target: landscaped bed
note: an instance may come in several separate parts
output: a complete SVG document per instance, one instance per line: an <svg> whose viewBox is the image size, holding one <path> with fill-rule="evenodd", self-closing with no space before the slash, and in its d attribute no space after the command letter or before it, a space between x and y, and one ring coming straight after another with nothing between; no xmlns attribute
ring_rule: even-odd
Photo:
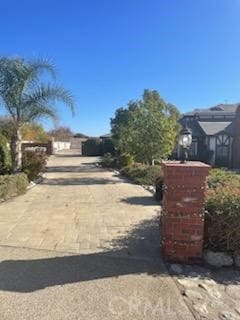
<svg viewBox="0 0 240 320"><path fill-rule="evenodd" d="M7 139L0 135L0 200L1 202L15 196L17 196L25 193L29 185L29 182L34 181L45 171L46 167L47 155L46 157L45 153L30 151L24 151L22 157L22 166L20 171L16 173L11 173L12 162L11 160L10 151L7 144Z"/></svg>
<svg viewBox="0 0 240 320"><path fill-rule="evenodd" d="M240 175L231 171L223 169L211 169L207 179L208 189L207 187L205 207L206 208L205 217L205 226L204 249L213 252L221 252L226 259L226 261L235 261L236 265L240 266ZM109 167L113 166L118 168L121 174L125 176L135 183L138 184L148 186L155 186L155 197L159 200L161 200L163 195L163 185L164 185L162 169L160 165L156 165L152 166L136 163L129 159L129 164L125 161L126 166L121 168L117 160L107 155L103 160L103 164Z"/></svg>
<svg viewBox="0 0 240 320"><path fill-rule="evenodd" d="M234 260L236 265L240 267L240 176L236 173L220 169L212 169L207 179L208 187L206 198L205 230L204 247L208 250L205 259L214 264L221 264L220 260L227 265L232 265ZM220 252L217 256L214 252ZM219 262L217 262L218 256L219 258Z"/></svg>
<svg viewBox="0 0 240 320"><path fill-rule="evenodd" d="M19 174L5 175L0 175L0 201L3 201L15 196L23 194L26 192L29 182L26 174L24 173L17 173Z"/></svg>

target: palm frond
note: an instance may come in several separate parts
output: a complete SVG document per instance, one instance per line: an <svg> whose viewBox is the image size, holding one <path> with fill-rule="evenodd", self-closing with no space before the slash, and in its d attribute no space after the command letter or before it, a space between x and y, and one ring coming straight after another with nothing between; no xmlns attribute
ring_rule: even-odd
<svg viewBox="0 0 240 320"><path fill-rule="evenodd" d="M56 78L56 71L55 66L46 59L32 59L24 64L25 68L22 74L23 85L22 89L22 93L25 93L31 91L39 83L41 75L44 73L49 73L51 77L55 80Z"/></svg>
<svg viewBox="0 0 240 320"><path fill-rule="evenodd" d="M1 103L11 115L13 118L17 116L18 111L16 106L19 105L21 98L21 86L22 88L21 76L23 69L22 59L9 59L1 56L0 61L0 91Z"/></svg>
<svg viewBox="0 0 240 320"><path fill-rule="evenodd" d="M39 103L37 104L36 104L27 110L25 110L23 117L23 123L31 122L44 118L50 118L55 121L58 119L56 111L53 106L47 104L43 104Z"/></svg>
<svg viewBox="0 0 240 320"><path fill-rule="evenodd" d="M28 67L31 71L34 77L40 75L45 72L47 72L51 75L54 80L56 79L56 67L47 59L33 59L29 61L28 62Z"/></svg>
<svg viewBox="0 0 240 320"><path fill-rule="evenodd" d="M74 113L74 104L75 106L74 100L70 93L67 90L60 86L54 86L41 84L40 86L39 86L28 95L25 95L24 104L24 109L29 108L40 103L40 104L49 103L49 102L54 104L57 100L58 101L62 102L69 107L73 115Z"/></svg>
<svg viewBox="0 0 240 320"><path fill-rule="evenodd" d="M57 101L62 102L69 107L74 115L74 101L69 91L60 86L54 86L42 84L40 82L40 77L44 71L49 72L52 77L55 78L55 67L46 59L34 59L30 61L18 58L9 58L0 56L0 104L4 106L15 122L24 123L24 121L31 121L42 116L46 116L55 119L56 117L56 111L53 107Z"/></svg>

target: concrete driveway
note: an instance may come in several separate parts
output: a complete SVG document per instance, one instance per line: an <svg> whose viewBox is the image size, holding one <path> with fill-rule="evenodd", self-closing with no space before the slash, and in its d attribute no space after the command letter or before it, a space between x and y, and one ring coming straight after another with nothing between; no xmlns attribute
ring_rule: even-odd
<svg viewBox="0 0 240 320"><path fill-rule="evenodd" d="M25 195L15 198L0 205L0 320L57 319L83 320L114 319L193 319L192 315L184 303L181 295L172 279L168 274L161 259L160 252L159 215L160 207L149 192L118 177L113 172L95 167L96 158L84 158L69 152L50 157L47 176L43 183L28 191Z"/></svg>

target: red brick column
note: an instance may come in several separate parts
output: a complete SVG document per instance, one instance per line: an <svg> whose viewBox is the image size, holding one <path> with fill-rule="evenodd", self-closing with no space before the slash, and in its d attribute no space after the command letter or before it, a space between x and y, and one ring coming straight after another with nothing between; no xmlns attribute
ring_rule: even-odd
<svg viewBox="0 0 240 320"><path fill-rule="evenodd" d="M163 201L162 245L164 258L169 262L192 263L196 263L201 262L203 245L204 223L204 199L206 184L206 177L211 167L201 162L188 162L184 164L177 162L168 161L163 163L164 181L165 187Z"/></svg>

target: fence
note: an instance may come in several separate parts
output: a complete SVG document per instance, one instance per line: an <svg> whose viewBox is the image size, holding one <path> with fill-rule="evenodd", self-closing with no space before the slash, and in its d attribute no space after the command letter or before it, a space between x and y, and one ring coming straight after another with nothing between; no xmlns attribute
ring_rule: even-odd
<svg viewBox="0 0 240 320"><path fill-rule="evenodd" d="M37 151L37 150L46 152L47 155L52 155L53 153L53 148L52 141L49 141L45 143L38 142L24 141L21 144L22 151L26 150L26 149L30 150L31 149Z"/></svg>

